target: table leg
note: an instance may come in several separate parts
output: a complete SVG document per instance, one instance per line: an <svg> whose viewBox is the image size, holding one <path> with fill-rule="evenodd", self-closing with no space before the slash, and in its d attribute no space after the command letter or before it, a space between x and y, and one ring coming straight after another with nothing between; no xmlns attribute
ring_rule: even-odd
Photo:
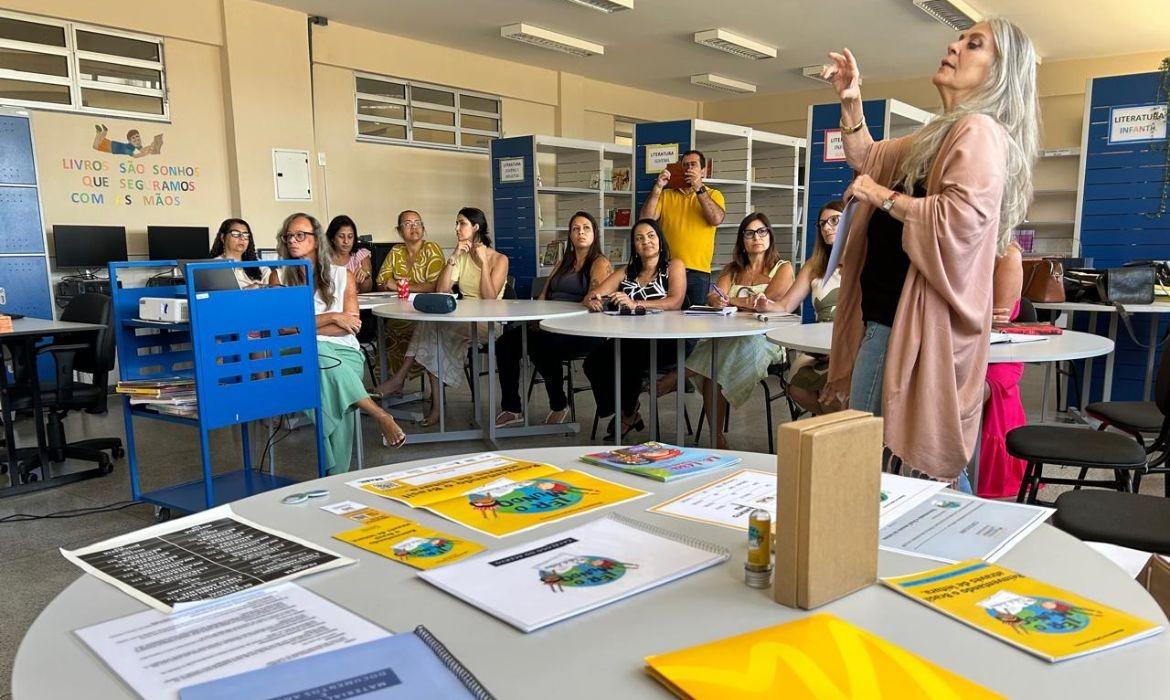
<svg viewBox="0 0 1170 700"><path fill-rule="evenodd" d="M1149 314L1150 320L1150 326L1149 347L1147 351L1147 358L1145 380L1143 392L1143 401L1148 401L1150 400L1158 338L1159 320L1159 314Z"/></svg>
<svg viewBox="0 0 1170 700"><path fill-rule="evenodd" d="M532 369L529 362L528 345L527 322L521 322L521 329L522 349L520 363L521 367L520 390L520 394L522 406L522 412L524 420L523 425L529 427L528 387L530 386ZM489 372L489 383L491 380L491 375L494 372Z"/></svg>
<svg viewBox="0 0 1170 700"><path fill-rule="evenodd" d="M473 396L474 420L476 424L482 427L483 423L481 419L481 407L483 402L479 384L478 332L478 323L471 324L471 339L470 343L472 372L471 373L471 384L469 387ZM494 417L489 417L489 420L494 420Z"/></svg>
<svg viewBox="0 0 1170 700"><path fill-rule="evenodd" d="M1042 388L1042 400L1040 420L1042 426L1046 421L1047 402L1051 373L1054 363L1049 362L1044 364L1044 376Z"/></svg>
<svg viewBox="0 0 1170 700"><path fill-rule="evenodd" d="M1116 348L1115 351L1108 354L1105 359L1103 394L1102 398L1105 402L1111 400L1114 367L1116 352ZM1110 314L1109 329L1109 337L1116 343L1117 330L1118 324L1118 313ZM1085 361L1091 363L1094 359L1089 359ZM1086 396L1089 392L1086 389Z"/></svg>
<svg viewBox="0 0 1170 700"><path fill-rule="evenodd" d="M622 438L621 405L621 358L620 339L615 337L614 343L614 434L615 446L620 446Z"/></svg>
<svg viewBox="0 0 1170 700"><path fill-rule="evenodd" d="M1079 408L1082 415L1088 402L1088 398L1091 392L1091 385L1093 365L1093 358L1089 358L1084 361L1083 375ZM1096 333L1098 316L1097 312L1089 312L1089 332ZM1115 341L1115 333L1110 336Z"/></svg>
<svg viewBox="0 0 1170 700"><path fill-rule="evenodd" d="M679 338L676 342L676 371L677 375L676 394L676 444L680 447L685 446L685 436L684 431L686 374L685 369L685 340Z"/></svg>
<svg viewBox="0 0 1170 700"><path fill-rule="evenodd" d="M649 371L650 393L650 398L649 417L654 440L659 440L658 427L658 415L657 368L657 339L651 339L650 344Z"/></svg>
<svg viewBox="0 0 1170 700"><path fill-rule="evenodd" d="M378 364L379 368L379 382L387 381L388 363L386 352L385 319L379 316L375 316L376 321L377 339Z"/></svg>
<svg viewBox="0 0 1170 700"><path fill-rule="evenodd" d="M443 377L443 359L441 347L440 333L436 330L435 338L436 354L437 359L436 368L438 402L439 426L439 432L442 433L446 431L445 422L445 387Z"/></svg>
<svg viewBox="0 0 1170 700"><path fill-rule="evenodd" d="M487 359L488 366L486 396L486 419L484 423L484 433L490 446L495 447L496 431L495 423L496 403L496 383L495 379L497 370L495 351L496 347L494 334L495 322L489 320L486 325L487 331L487 344L488 348Z"/></svg>
<svg viewBox="0 0 1170 700"><path fill-rule="evenodd" d="M255 492L252 480L252 460L250 434L251 422L245 422L238 425L241 432L241 446L243 459L244 477L245 487L248 494L253 494Z"/></svg>
<svg viewBox="0 0 1170 700"><path fill-rule="evenodd" d="M31 336L26 336L23 345L23 353L25 357L29 385L32 389L30 393L33 413L38 454L42 472L41 477L43 481L48 481L50 477L50 459L44 423L44 412L39 389L40 385L35 348L35 339Z"/></svg>
<svg viewBox="0 0 1170 700"><path fill-rule="evenodd" d="M8 395L8 387L6 366L4 362L4 353L6 344L0 344L0 420L3 420L6 445L8 472L10 486L15 487L19 484L17 476L18 467L17 452L14 433L14 416L6 399Z"/></svg>
<svg viewBox="0 0 1170 700"><path fill-rule="evenodd" d="M719 390L717 380L718 338L711 338L711 374L709 390L709 407L707 413L709 425L709 433L710 447L717 448L717 442L716 429L721 427L718 420L718 402Z"/></svg>

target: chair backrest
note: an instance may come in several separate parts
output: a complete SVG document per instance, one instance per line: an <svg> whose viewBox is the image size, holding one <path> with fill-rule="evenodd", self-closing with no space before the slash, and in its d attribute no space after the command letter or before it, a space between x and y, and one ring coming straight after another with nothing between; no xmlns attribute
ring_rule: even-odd
<svg viewBox="0 0 1170 700"><path fill-rule="evenodd" d="M1161 353L1155 384L1153 398L1161 413L1170 420L1170 352L1164 344L1160 349Z"/></svg>
<svg viewBox="0 0 1170 700"><path fill-rule="evenodd" d="M539 276L533 279L531 290L531 299L538 299L545 287L549 279L549 276Z"/></svg>
<svg viewBox="0 0 1170 700"><path fill-rule="evenodd" d="M399 243L383 242L375 242L370 244L371 250L371 255L372 271L375 277L377 276L385 259L389 254L390 250Z"/></svg>
<svg viewBox="0 0 1170 700"><path fill-rule="evenodd" d="M1031 300L1021 296L1019 311L1016 318L1018 322L1031 323L1037 321L1037 312Z"/></svg>
<svg viewBox="0 0 1170 700"><path fill-rule="evenodd" d="M106 375L112 370L115 360L115 338L111 297L101 294L82 294L72 299L61 313L60 321L101 324L106 327L93 335L91 348L75 355L74 370L93 374L95 384L104 385Z"/></svg>
<svg viewBox="0 0 1170 700"><path fill-rule="evenodd" d="M506 281L505 287L503 295L503 299L509 299L513 300L517 299L514 276L508 274Z"/></svg>

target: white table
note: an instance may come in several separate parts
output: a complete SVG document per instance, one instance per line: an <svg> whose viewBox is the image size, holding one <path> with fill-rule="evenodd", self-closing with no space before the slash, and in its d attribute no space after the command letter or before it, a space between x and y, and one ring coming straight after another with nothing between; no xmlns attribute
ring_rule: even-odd
<svg viewBox="0 0 1170 700"><path fill-rule="evenodd" d="M486 323L488 372L486 414L481 416L481 393L473 389L476 421L480 424L480 430L447 431L444 407L445 397L441 361L437 369L439 392L439 432L433 433L411 434L410 441L415 443L448 441L480 438L493 447L497 437L560 434L578 432L577 423L550 425L528 425L527 387L530 371L527 362L522 360L521 397L525 425L498 429L495 424L496 386L495 324L519 321L521 329L523 360L528 359L527 322L585 315L589 311L580 304L539 300L504 300L460 299L453 312L446 314L423 313L415 309L411 301L396 299L373 307L372 313L379 318L426 323L470 323L473 348L478 341L478 324ZM471 353L473 382L479 382L479 364L478 351Z"/></svg>
<svg viewBox="0 0 1170 700"><path fill-rule="evenodd" d="M622 339L651 341L649 373L651 388L650 419L652 427L657 425L657 394L655 381L657 370L656 342L660 340L676 340L678 383L676 402L676 440L679 445L685 444L683 431L685 364L685 340L709 338L712 342L710 392L708 417L711 446L716 446L716 406L718 387L718 339L761 335L779 327L796 324L796 320L759 321L753 313L739 312L729 316L688 315L679 310L641 316L616 316L600 313L545 320L540 325L545 330L561 334L614 339L615 387L615 445L621 445L620 347Z"/></svg>
<svg viewBox="0 0 1170 700"><path fill-rule="evenodd" d="M402 633L424 623L498 697L513 700L607 698L664 700L672 695L643 672L644 657L802 618L810 613L774 603L770 590L748 589L743 582L746 533L646 512L647 508L725 474L665 484L579 463L579 455L606 448L582 446L513 451L511 455L581 470L652 492L652 496L610 508L648 523L730 548L730 561L653 590L527 635L418 579L411 568L331 538L356 524L318 508L325 503L351 499L499 549L546 537L604 514L580 516L495 541L438 517L343 485L353 475L341 475L259 494L232 504L241 516L357 559L358 564L298 580L299 584L391 630ZM1044 662L876 584L817 610L835 614L943 667L1012 698L1152 700L1165 697L1165 666L1170 654L1170 634L1166 633L1122 648L1058 664ZM13 675L14 700L49 698L133 698L132 692L81 643L72 630L147 609L142 603L89 576L82 575L53 600L30 627L17 651ZM1088 546L1044 524L1003 557L1002 565L1160 624L1169 624L1157 605L1133 579ZM908 574L938 566L937 562L880 551L880 576ZM280 499L290 493L321 487L330 489L331 497L295 506L280 505ZM774 455L736 452L747 468L774 472ZM419 461L370 470L378 474L427 463Z"/></svg>
<svg viewBox="0 0 1170 700"><path fill-rule="evenodd" d="M1155 303L1151 304L1130 304L1122 306L1129 314L1151 314L1145 380L1143 391L1143 400L1149 400L1153 381L1159 321L1157 315L1170 313L1170 303ZM1074 312L1089 312L1089 328L1094 332L1097 326L1097 313L1110 313L1108 336L1110 340L1116 342L1118 327L1118 315L1115 307L1109 305L1072 302L1060 302L1058 303L1033 303L1035 309L1067 312L1069 316L1070 326ZM1111 400L1115 356L1111 353L1106 359L1102 398L1105 402ZM1087 361L1083 370L1083 382L1080 408L1082 412L1087 404L1090 391L1093 363Z"/></svg>

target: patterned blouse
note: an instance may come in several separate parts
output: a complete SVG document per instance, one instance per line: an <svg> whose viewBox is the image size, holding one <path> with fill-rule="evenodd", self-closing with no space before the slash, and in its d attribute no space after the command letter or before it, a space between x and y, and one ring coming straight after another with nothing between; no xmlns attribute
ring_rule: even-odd
<svg viewBox="0 0 1170 700"><path fill-rule="evenodd" d="M407 278L413 283L433 282L439 278L444 262L443 251L435 242L425 241L408 269L408 252L405 244L395 245L385 259L378 273L376 281L379 288L397 278Z"/></svg>
<svg viewBox="0 0 1170 700"><path fill-rule="evenodd" d="M640 285L636 279L625 278L620 282L619 291L626 294L631 300L636 301L658 300L668 297L668 275L664 272L658 272L646 285Z"/></svg>

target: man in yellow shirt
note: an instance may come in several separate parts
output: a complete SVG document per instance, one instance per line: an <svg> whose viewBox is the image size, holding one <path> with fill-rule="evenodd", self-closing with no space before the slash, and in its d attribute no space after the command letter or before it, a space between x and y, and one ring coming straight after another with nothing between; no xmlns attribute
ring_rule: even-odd
<svg viewBox="0 0 1170 700"><path fill-rule="evenodd" d="M682 260L686 268L686 306L706 304L711 278L711 265L715 246L716 228L725 219L725 201L722 193L703 184L702 180L706 165L706 158L700 151L690 150L683 154L680 162L684 168L685 187L678 189L666 189L670 176L670 170L663 170L640 211L640 218L658 219L673 257Z"/></svg>

